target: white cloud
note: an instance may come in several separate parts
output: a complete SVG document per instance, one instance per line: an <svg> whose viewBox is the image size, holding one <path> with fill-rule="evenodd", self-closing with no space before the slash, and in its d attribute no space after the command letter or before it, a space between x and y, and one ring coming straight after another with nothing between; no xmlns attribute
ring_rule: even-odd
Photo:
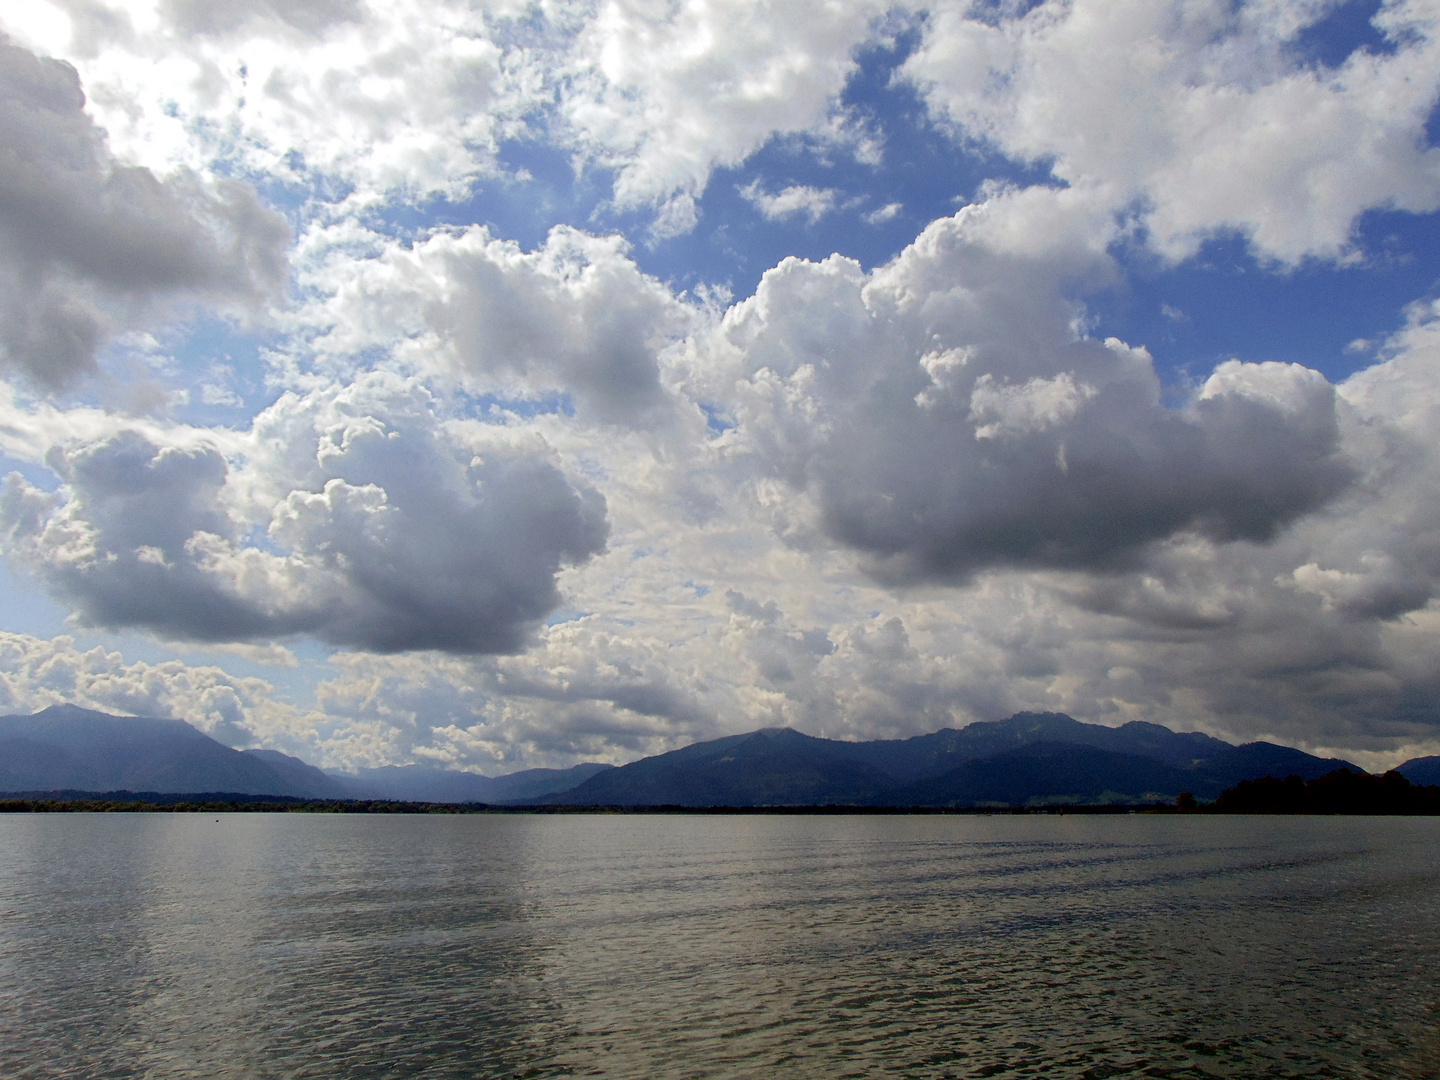
<svg viewBox="0 0 1440 1080"><path fill-rule="evenodd" d="M1 118L38 166L0 209L0 256L14 281L10 365L52 384L83 370L97 343L124 327L159 400L219 354L160 333L176 296L225 309L264 304L284 276L278 220L216 171L265 176L299 220L294 303L274 314L288 336L268 342L271 406L233 428L183 425L2 390L0 449L25 464L0 495L0 526L10 562L72 606L79 622L286 656L274 639L312 638L342 648L306 710L216 668L144 664L13 634L2 672L15 709L68 698L101 708L172 713L351 765L418 759L486 769L626 758L769 723L835 736L906 735L1031 707L1388 754L1434 742L1440 569L1440 399L1434 311L1422 305L1369 369L1338 387L1302 366L1230 361L1168 398L1146 349L1092 336L1087 298L1121 280L1111 248L1142 238L1175 259L1218 230L1241 229L1268 259L1344 256L1356 213L1435 205L1436 155L1419 137L1439 79L1428 7L1390 3L1379 18L1396 49L1326 69L1295 59L1295 33L1327 4L1039 4L1027 10L937 4L906 70L937 118L1021 162L1049 164L1062 186L983 185L974 204L929 226L890 264L784 259L738 305L700 287L690 296L640 270L624 239L558 225L529 250L482 226L400 229L434 197L465 198L498 173L497 147L516 134L614 175L608 210L653 210L656 237L692 230L713 169L738 167L777 136L805 135L875 162L884 122L844 116L838 103L860 44L884 34L879 6L805 3L484 7L437 2L66 3L63 18L0 21L78 65L91 100L82 110L73 71L13 48ZM840 204L836 190L777 184L750 168L743 192L763 215L819 221ZM190 383L199 401L239 408L262 379L216 366Z"/></svg>
<svg viewBox="0 0 1440 1080"><path fill-rule="evenodd" d="M83 66L95 113L123 157L165 173L179 165L199 170L215 159L237 160L253 172L340 189L356 205L389 198L464 197L477 182L500 174L497 151L504 138L544 133L574 153L579 163L613 171L615 204L621 209L656 208L656 235L676 235L695 227L695 203L715 167L738 165L774 135L805 134L873 160L875 145L844 118L838 99L855 64L851 53L869 38L887 5L866 1L838 5L796 0L760 7L735 0L709 0L665 10L643 2L472 5L454 0L236 4L62 0L68 25L0 16L0 25Z"/></svg>
<svg viewBox="0 0 1440 1080"><path fill-rule="evenodd" d="M504 62L504 48L495 40L520 9L497 5L336 2L255 4L66 0L72 30L59 53L83 68L93 110L121 157L167 174L179 165L200 171L219 158L282 180L338 180L358 203L370 203L390 192L412 196L463 195L479 176L493 173L498 133L543 99L544 91ZM19 33L25 29L0 16L0 23Z"/></svg>
<svg viewBox="0 0 1440 1080"><path fill-rule="evenodd" d="M697 199L717 167L734 168L776 136L802 135L876 159L877 138L839 104L860 46L886 38L887 5L793 0L764 6L721 0L663 8L628 0L603 5L418 2L229 5L66 0L60 22L13 17L2 24L82 66L96 115L122 158L168 175L179 165L201 172L220 159L365 204L388 198L464 197L484 178L499 176L498 148L510 136L547 137L576 155L577 163L613 172L613 203L620 209L654 208L656 236L674 236L695 227ZM1270 259L1343 255L1357 214L1373 207L1431 210L1440 198L1440 152L1426 147L1424 128L1440 87L1435 17L1424 0L1389 1L1374 19L1394 52L1357 51L1336 69L1307 63L1294 46L1298 35L1335 5L1114 0L983 10L957 0L943 0L925 9L923 41L902 69L937 116L968 139L984 140L1019 162L1050 163L1056 176L1116 211L1138 209L1151 242L1170 258L1184 257L1216 230L1239 229Z"/></svg>
<svg viewBox="0 0 1440 1080"><path fill-rule="evenodd" d="M852 54L868 38L888 5L866 1L842 4L795 0L759 5L739 0L712 0L665 7L634 0L616 0L582 26L570 61L571 72L561 91L560 108L581 155L616 172L615 199L619 207L667 206L673 198L700 195L714 167L735 167L775 135L806 133L824 136L838 110L838 97L855 66Z"/></svg>
<svg viewBox="0 0 1440 1080"><path fill-rule="evenodd" d="M975 438L1017 437L1071 421L1087 401L1095 397L1098 391L1087 383L1077 383L1071 373L1063 372L1050 379L1035 377L1018 386L996 383L994 375L988 372L975 381L971 394L969 420L976 423Z"/></svg>
<svg viewBox="0 0 1440 1080"><path fill-rule="evenodd" d="M868 275L844 261L786 264L716 330L702 330L683 354L666 354L685 393L719 388L738 426L715 441L671 439L659 452L644 433L615 435L596 447L575 419L544 417L562 453L592 460L611 526L609 548L559 575L567 604L584 615L536 631L526 652L507 656L340 654L309 711L281 709L263 730L246 704L243 730L334 763L369 764L416 759L495 771L592 759L621 760L764 724L792 724L828 736L906 735L1024 709L1060 709L1090 719L1144 718L1236 737L1368 750L1379 765L1432 746L1433 653L1440 627L1428 600L1440 580L1434 326L1424 310L1390 348L1390 359L1340 388L1339 428L1326 433L1334 395L1313 373L1286 365L1225 365L1189 407L1220 410L1209 418L1183 412L1151 430L1159 405L1115 409L1097 429L1085 415L1154 382L1144 353L1072 337L1072 313L1042 260L1007 260L964 236L966 214L887 270ZM966 587L883 589L822 533L831 483L864 491L870 476L844 467L861 454L892 454L912 427L918 482L1003 470L983 510L1041 514L1024 457L975 457L1007 443L1101 433L1151 455L1160 466L1107 504L1084 485L1048 487L1076 515L1106 504L1133 516L1158 513L1201 489L1165 487L1166 439L1220 422L1236 459L1216 464L1232 506L1271 507L1313 460L1276 464L1275 454L1317 437L1365 475L1261 543L1219 540L1182 526L1114 565L1055 570L982 568ZM188 550L150 525L160 518L182 532L207 512L255 522L280 505L272 549L254 545L247 559L310 559L312 575L278 578L249 595L295 595L329 581L341 612L364 618L365 566L375 567L374 530L359 520L381 511L402 469L418 494L450 491L430 480L442 447L472 446L470 422L437 422L413 382L368 376L347 392L337 387L286 398L241 442L245 458L209 505L181 477L213 460L199 452L143 459L170 481L114 504L132 538L100 513L72 516L65 536L53 497L28 491L34 518L7 506L7 521L52 526L55 559L150 546L178 573L204 555L235 559L245 545ZM1077 406L1025 412L1021 429L976 442L975 389L984 373L1039 406L1072 381L1097 390ZM413 611L439 546L432 539L403 545L416 565L379 575ZM914 386L934 388L942 424L915 424ZM949 260L952 299L916 287L939 259ZM84 698L97 707L159 710L118 690ZM863 420L875 434L851 456L833 452ZM351 570L320 573L326 554L359 555ZM776 534L780 512L811 527ZM1122 519L1098 538L1128 544ZM164 707L206 716L189 697ZM1044 471L1063 481L1048 440ZM37 708L70 690L23 697ZM421 432L437 448L410 455ZM434 510L430 532L456 515ZM140 508L162 494L181 503ZM910 524L922 536L938 518Z"/></svg>
<svg viewBox="0 0 1440 1080"><path fill-rule="evenodd" d="M903 204L899 202L891 202L865 215L865 220L870 224L880 224L894 219L903 208Z"/></svg>
<svg viewBox="0 0 1440 1080"><path fill-rule="evenodd" d="M1307 64L1292 46L1298 34L1336 5L1122 0L1050 1L990 19L969 3L940 2L929 13L921 46L906 62L903 74L921 90L933 114L968 137L986 140L1014 159L1049 163L1054 175L1077 188L1090 189L1116 211L1137 206L1152 245L1171 259L1188 256L1206 237L1230 228L1247 234L1263 257L1294 263L1307 256L1337 257L1347 252L1356 215L1378 206L1425 212L1440 206L1440 150L1426 146L1425 125L1440 91L1440 25L1432 4L1419 0L1384 3L1373 22L1395 48L1389 55L1357 50L1335 70Z"/></svg>
<svg viewBox="0 0 1440 1080"><path fill-rule="evenodd" d="M799 215L805 216L812 225L835 209L837 194L835 190L796 185L789 186L774 194L764 192L758 179L738 189L739 193L769 220L777 220Z"/></svg>
<svg viewBox="0 0 1440 1080"><path fill-rule="evenodd" d="M528 253L512 242L496 240L482 227L438 234L411 245L379 241L375 257L357 258L342 248L332 258L321 251L302 281L319 295L297 322L306 332L305 350L344 365L353 357L381 348L410 370L459 384L471 392L523 398L553 393L570 394L582 418L631 423L649 419L665 404L658 355L698 322L699 312L637 269L620 237L594 237L567 227L555 227L542 246Z"/></svg>

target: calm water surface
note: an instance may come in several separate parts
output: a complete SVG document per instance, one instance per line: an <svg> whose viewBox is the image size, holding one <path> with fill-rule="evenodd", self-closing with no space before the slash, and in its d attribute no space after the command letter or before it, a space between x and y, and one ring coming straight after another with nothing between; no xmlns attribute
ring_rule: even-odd
<svg viewBox="0 0 1440 1080"><path fill-rule="evenodd" d="M0 815L0 1078L757 1077L1440 1077L1440 820L1093 817L387 817L279 815Z"/></svg>

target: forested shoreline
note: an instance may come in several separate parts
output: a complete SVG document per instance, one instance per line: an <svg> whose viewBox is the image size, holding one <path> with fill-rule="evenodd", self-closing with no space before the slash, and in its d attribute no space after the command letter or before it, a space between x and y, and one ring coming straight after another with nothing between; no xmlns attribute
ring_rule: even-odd
<svg viewBox="0 0 1440 1080"><path fill-rule="evenodd" d="M1176 803L1100 804L964 807L898 807L827 804L808 806L722 806L506 805L385 800L308 799L223 793L35 792L0 798L0 813L270 813L444 815L485 814L614 814L840 815L1146 814L1387 815L1440 816L1440 785L1414 785L1397 771L1378 775L1338 770L1316 779L1266 777L1244 781L1223 792L1213 803L1201 803L1183 794Z"/></svg>

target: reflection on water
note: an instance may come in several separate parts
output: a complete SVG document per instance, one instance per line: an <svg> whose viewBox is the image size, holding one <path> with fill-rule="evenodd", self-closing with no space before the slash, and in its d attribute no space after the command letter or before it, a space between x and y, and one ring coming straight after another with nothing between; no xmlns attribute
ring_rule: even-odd
<svg viewBox="0 0 1440 1080"><path fill-rule="evenodd" d="M0 815L0 1075L7 1078L530 1077L1110 1077L1439 1077L1440 820L1336 819L507 816L418 818L282 815Z"/></svg>

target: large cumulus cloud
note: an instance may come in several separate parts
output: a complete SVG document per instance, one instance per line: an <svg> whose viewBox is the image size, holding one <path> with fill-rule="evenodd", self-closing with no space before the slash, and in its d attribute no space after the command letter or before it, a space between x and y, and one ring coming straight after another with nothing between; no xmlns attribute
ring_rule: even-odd
<svg viewBox="0 0 1440 1080"><path fill-rule="evenodd" d="M81 621L95 626L143 628L177 640L222 641L309 634L326 641L380 651L420 649L491 653L518 650L538 623L561 601L554 578L561 565L582 562L605 545L605 501L592 487L563 473L541 442L475 426L462 430L441 423L428 393L414 383L379 375L301 395L287 395L258 417L248 438L231 444L232 455L195 436L166 445L131 429L55 447L47 462L64 483L50 494L12 474L5 484L3 518L9 552L75 605Z"/></svg>
<svg viewBox="0 0 1440 1080"><path fill-rule="evenodd" d="M1151 545L1186 529L1217 540L1263 540L1340 492L1353 475L1341 451L1333 388L1319 374L1293 365L1224 364L1181 408L1167 406L1149 355L1142 349L1087 337L1079 327L1075 289L1105 272L1105 256L1045 229L1053 241L1036 247L1033 228L1016 233L1013 218L1033 218L1036 196L1002 196L934 224L894 263L870 275L838 256L819 265L791 259L766 275L755 296L727 313L716 352L736 368L736 448L747 445L798 486L814 488L822 528L833 539L868 555L873 573L895 583L960 579L988 565L1113 569Z"/></svg>
<svg viewBox="0 0 1440 1080"><path fill-rule="evenodd" d="M111 156L103 135L86 113L78 75L68 64L40 57L0 37L0 363L49 388L65 384L92 366L96 350L112 333L150 312L157 300L187 296L234 309L253 308L283 285L288 230L282 219L261 205L251 188L233 181L206 182L188 172L163 180L146 169L122 165Z"/></svg>

